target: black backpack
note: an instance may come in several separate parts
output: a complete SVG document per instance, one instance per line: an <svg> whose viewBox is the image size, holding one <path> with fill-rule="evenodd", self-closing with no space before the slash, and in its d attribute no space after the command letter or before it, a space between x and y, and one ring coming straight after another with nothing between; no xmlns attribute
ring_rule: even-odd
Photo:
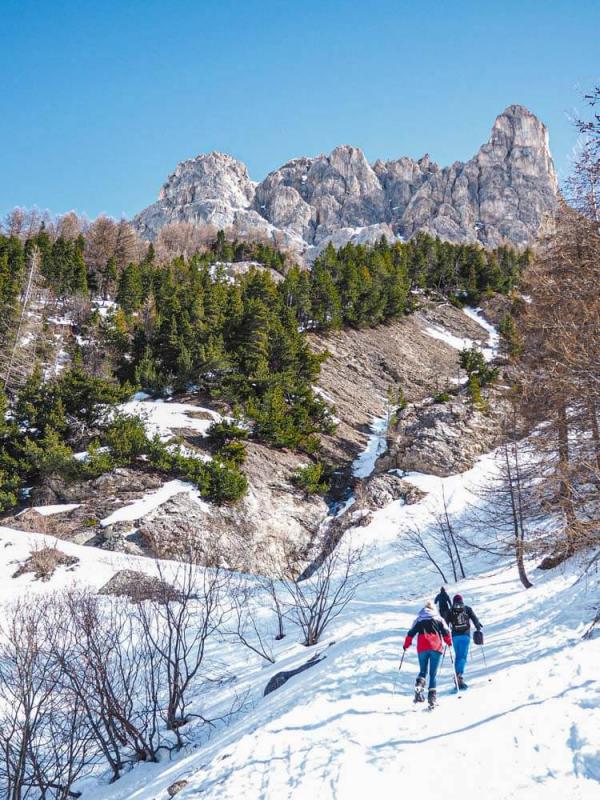
<svg viewBox="0 0 600 800"><path fill-rule="evenodd" d="M468 614L466 608L463 604L456 604L452 607L451 616L452 632L459 634L467 633L470 629L470 623Z"/></svg>

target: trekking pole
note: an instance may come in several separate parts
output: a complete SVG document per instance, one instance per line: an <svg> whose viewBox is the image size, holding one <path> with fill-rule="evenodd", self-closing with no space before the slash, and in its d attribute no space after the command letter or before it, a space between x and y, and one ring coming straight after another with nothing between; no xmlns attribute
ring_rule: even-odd
<svg viewBox="0 0 600 800"><path fill-rule="evenodd" d="M485 670L486 674L488 674L488 682L492 682L492 678L489 676L487 662L485 654L484 646L482 643L481 648L481 650L483 658Z"/></svg>
<svg viewBox="0 0 600 800"><path fill-rule="evenodd" d="M392 698L395 694L397 685L398 677L399 676L395 676L394 678L393 685ZM400 671L402 668L403 663L406 650L403 650L398 670Z"/></svg>
<svg viewBox="0 0 600 800"><path fill-rule="evenodd" d="M444 645L444 648L440 665L438 670L438 674L441 673L444 661L447 648L447 645Z"/></svg>
<svg viewBox="0 0 600 800"><path fill-rule="evenodd" d="M460 691L460 690L457 673L456 674L455 663L454 658L452 652L452 647L448 647L449 650L453 673L455 685L457 692Z"/></svg>

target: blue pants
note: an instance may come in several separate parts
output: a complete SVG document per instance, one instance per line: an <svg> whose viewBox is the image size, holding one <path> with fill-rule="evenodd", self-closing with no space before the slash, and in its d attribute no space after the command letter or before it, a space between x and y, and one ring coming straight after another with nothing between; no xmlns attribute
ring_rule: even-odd
<svg viewBox="0 0 600 800"><path fill-rule="evenodd" d="M431 689L436 688L436 677L442 654L440 652L433 650L428 650L419 653L418 655L420 668L419 677L425 679L429 669L429 688Z"/></svg>
<svg viewBox="0 0 600 800"><path fill-rule="evenodd" d="M462 675L465 670L470 644L470 634L466 633L462 634L453 634L452 636L455 653L455 669L457 674Z"/></svg>

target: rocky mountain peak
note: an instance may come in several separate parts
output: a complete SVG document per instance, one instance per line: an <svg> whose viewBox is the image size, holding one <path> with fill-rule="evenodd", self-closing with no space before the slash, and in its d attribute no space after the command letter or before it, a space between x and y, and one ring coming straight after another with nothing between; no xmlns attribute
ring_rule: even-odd
<svg viewBox="0 0 600 800"><path fill-rule="evenodd" d="M557 180L553 162L549 147L549 136L545 125L523 105L511 105L501 114L495 120L488 143L481 147L477 157L480 163L485 165L510 159L513 167L543 181L549 182L555 194L558 189Z"/></svg>
<svg viewBox="0 0 600 800"><path fill-rule="evenodd" d="M170 175L159 192L159 201L174 199L177 202L196 202L203 199L207 200L218 199L234 207L247 207L254 198L254 185L249 177L246 165L229 155L214 151L182 162L176 166L175 172Z"/></svg>
<svg viewBox="0 0 600 800"><path fill-rule="evenodd" d="M452 242L475 242L494 247L505 242L522 248L533 243L545 218L556 202L557 182L544 124L523 105L511 105L496 118L489 139L471 160L440 168L427 153L419 160L404 158L370 164L360 148L349 145L338 146L328 155L295 158L272 172L258 185L251 180L245 165L231 156L214 151L180 163L162 187L158 201L140 213L133 221L142 235L152 239L166 222L184 220L235 229L241 235L259 232L283 242L310 261L330 240L338 246L350 240L369 242L383 235L409 237L422 230Z"/></svg>

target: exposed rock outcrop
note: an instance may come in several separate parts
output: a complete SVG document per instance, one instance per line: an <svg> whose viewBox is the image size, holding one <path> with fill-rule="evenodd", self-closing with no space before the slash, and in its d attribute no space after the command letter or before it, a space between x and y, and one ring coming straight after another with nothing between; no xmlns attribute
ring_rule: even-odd
<svg viewBox="0 0 600 800"><path fill-rule="evenodd" d="M161 557L184 557L191 547L205 564L221 564L234 569L262 573L277 573L285 563L289 552L300 553L308 548L328 510L325 500L317 496L307 498L291 484L291 475L302 462L297 454L271 449L250 441L247 446L248 455L244 468L249 480L249 491L241 501L232 507L200 504L188 494L182 493L175 495L155 510L144 516L136 523L146 551Z"/></svg>
<svg viewBox="0 0 600 800"><path fill-rule="evenodd" d="M161 602L167 602L180 596L179 592L170 584L155 576L151 576L135 570L118 570L111 578L99 591L99 595L110 595L118 597L126 597L134 602L139 603L152 599Z"/></svg>
<svg viewBox="0 0 600 800"><path fill-rule="evenodd" d="M387 473L376 474L359 484L355 492L356 498L356 504L359 508L376 510L384 507L393 501L401 499L406 506L416 503L424 497L425 493L412 484L393 473Z"/></svg>
<svg viewBox="0 0 600 800"><path fill-rule="evenodd" d="M413 471L445 477L471 468L479 456L497 446L501 437L501 419L505 410L500 395L495 391L489 410L482 411L472 407L465 394L461 394L444 403L437 404L430 401L409 406L400 416L397 432L390 435L388 452L379 459L377 466L378 472L395 468L405 471Z"/></svg>
<svg viewBox="0 0 600 800"><path fill-rule="evenodd" d="M305 663L298 667L292 670L278 672L269 680L263 692L263 697L282 687L291 678L315 666L325 659L325 655L321 656L317 653Z"/></svg>
<svg viewBox="0 0 600 800"><path fill-rule="evenodd" d="M506 241L520 247L531 244L544 219L554 206L557 193L557 181L545 126L521 105L509 106L495 121L488 143L482 146L476 156L465 164L458 162L443 170L432 169L429 177L415 192L398 222L398 233L408 237L420 229L450 241L480 241L484 246L495 247Z"/></svg>
<svg viewBox="0 0 600 800"><path fill-rule="evenodd" d="M356 456L365 446L373 418L386 414L387 390L401 387L407 400L416 401L434 393L458 378L458 351L446 342L431 336L427 331L432 327L483 344L487 343L487 333L463 312L447 303L423 302L419 312L393 323L366 330L347 329L332 335L311 335L311 345L315 350L330 354L322 366L318 390L326 401L334 405L339 422L334 436L324 437L323 445L325 456L334 463Z"/></svg>
<svg viewBox="0 0 600 800"><path fill-rule="evenodd" d="M167 793L170 798L174 797L174 796L180 792L189 784L188 780L183 779L177 781L170 785L167 789Z"/></svg>
<svg viewBox="0 0 600 800"><path fill-rule="evenodd" d="M260 184L253 184L243 163L231 157L214 151L180 163L163 186L157 201L136 216L134 224L143 237L152 239L163 225L176 221L207 223L223 229L234 227L240 235L262 234L298 251L311 261L330 240L338 247L349 241L373 241L382 235L410 237L420 229L454 242L476 242L493 247L505 242L521 247L531 244L556 201L557 183L545 126L523 106L512 105L496 118L489 140L470 161L441 168L426 155L418 162L406 157L389 161L378 160L371 167L361 149L347 145L337 147L328 155L296 158L270 173Z"/></svg>

